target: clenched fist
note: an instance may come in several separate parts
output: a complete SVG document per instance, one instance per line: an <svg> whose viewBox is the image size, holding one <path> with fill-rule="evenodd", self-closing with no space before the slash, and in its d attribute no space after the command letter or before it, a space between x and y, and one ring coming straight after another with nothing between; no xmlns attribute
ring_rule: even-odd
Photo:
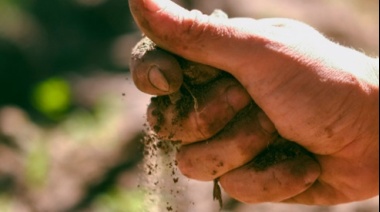
<svg viewBox="0 0 380 212"><path fill-rule="evenodd" d="M148 120L153 127L159 122L158 136L175 140L181 140L183 144L177 156L180 170L188 177L200 180L212 180L219 177L221 185L228 194L241 201L251 203L271 201L329 205L365 199L378 194L378 110L379 106L378 89L378 61L354 50L333 43L309 26L296 21L285 19L266 19L258 20L243 18L229 19L204 15L196 11L190 12L167 0L130 0L130 8L138 26L158 47L169 53L165 58L159 54L150 58L149 66L136 68L142 61L138 58L131 64L136 85L144 92L166 97L164 109L158 119L156 115L158 101L153 100L148 109ZM223 74L203 83L193 84L198 77L184 73L183 59L215 68ZM295 153L282 158L271 158L277 162L261 169L262 158L270 158L270 151ZM186 96L191 97L193 106L179 120L177 105ZM295 149L287 142L292 141L303 149Z"/></svg>

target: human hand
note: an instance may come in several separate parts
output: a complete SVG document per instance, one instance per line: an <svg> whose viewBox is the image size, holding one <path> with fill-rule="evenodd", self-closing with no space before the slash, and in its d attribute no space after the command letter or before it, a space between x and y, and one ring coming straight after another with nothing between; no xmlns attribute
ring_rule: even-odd
<svg viewBox="0 0 380 212"><path fill-rule="evenodd" d="M133 78L137 87L143 91L161 96L152 98L148 111L148 122L160 139L176 141L180 140L183 145L177 158L181 170L185 175L200 180L214 180L214 199L218 199L222 208L222 201L218 184L218 177L226 173L234 167L238 167L245 164L249 171L245 171L238 178L257 179L254 183L250 183L249 193L243 196L252 201L250 196L255 195L255 201L276 200L282 200L304 191L316 180L320 173L319 166L310 154L303 148L293 142L289 142L277 135L273 126L244 89L231 75L209 66L186 60L157 47L149 38L143 37L132 50L131 63L131 69ZM190 167L180 158L187 158L186 154L196 152L197 157L191 157ZM206 139L206 141L191 145L187 144ZM165 81L174 82L169 85ZM243 177L244 173L251 175ZM231 153L232 157L225 157ZM212 14L221 12L217 10ZM256 192L264 189L264 192ZM186 166L191 168L186 170ZM217 135L213 135L220 131Z"/></svg>
<svg viewBox="0 0 380 212"><path fill-rule="evenodd" d="M178 155L179 167L184 174L194 179L209 180L219 176L223 189L236 199L246 202L278 201L311 204L333 204L359 200L371 197L378 193L378 85L375 72L378 68L376 61L356 51L340 46L329 41L312 28L299 22L281 19L231 19L223 21L193 12L189 12L168 1L130 0L130 6L136 21L143 32L161 47L190 60L216 67L229 73L239 82L225 78L211 84L208 92L200 96L198 110L190 111L188 118L182 120L174 136L185 143ZM244 166L248 158L253 158L271 142L276 134L300 144L313 154L321 167L321 173L318 177L317 168L284 163L262 174ZM163 93L146 78L134 78L136 84L142 85L139 89L154 94L167 94L174 91L168 89ZM252 98L259 107L250 111L243 119L227 128L224 127L244 108L250 104ZM288 172L291 167L300 167L300 177L306 183L300 186L294 182L300 182L294 172ZM283 173L283 177L275 179L268 178L268 173ZM168 88L177 82L173 81L157 80ZM169 107L165 114L166 118L172 116L175 109ZM138 70L140 76L149 75L146 70ZM169 131L161 130L161 136L169 136ZM154 125L155 119L150 115L150 122ZM172 128L171 123L165 123L167 129ZM155 106L152 104L148 112L148 116ZM315 182L308 186L306 182ZM281 187L274 188L284 182ZM224 164L219 163L224 158Z"/></svg>

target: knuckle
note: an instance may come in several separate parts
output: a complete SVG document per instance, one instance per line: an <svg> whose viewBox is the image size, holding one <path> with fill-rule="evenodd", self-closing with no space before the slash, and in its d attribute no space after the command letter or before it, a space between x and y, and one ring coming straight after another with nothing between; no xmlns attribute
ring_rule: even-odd
<svg viewBox="0 0 380 212"><path fill-rule="evenodd" d="M196 117L197 119L197 130L201 136L203 141L204 140L207 139L213 136L220 128L218 123L214 123L214 121L209 117L205 114L201 112L202 113L198 113Z"/></svg>

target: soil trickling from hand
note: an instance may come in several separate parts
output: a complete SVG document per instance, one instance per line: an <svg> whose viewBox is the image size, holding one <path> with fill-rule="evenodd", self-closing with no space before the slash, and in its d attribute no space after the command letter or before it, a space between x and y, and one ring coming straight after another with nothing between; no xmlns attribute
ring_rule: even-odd
<svg viewBox="0 0 380 212"><path fill-rule="evenodd" d="M169 95L157 96L151 98L151 103L155 105L155 109L153 110L151 115L155 116L156 122L152 128L156 133L160 131L165 120L165 112L169 106L175 106L176 113L170 121L173 125L181 123L179 122L188 117L189 112L194 109L196 111L198 106L198 102L195 93L198 95L204 92L207 86L203 86L211 83L215 80L225 77L233 77L222 71L212 67L186 60L176 55L172 55L175 57L183 71L183 84L178 91ZM294 159L302 154L306 154L311 155L306 150L297 144L286 140L278 136L278 138L250 162L247 165L251 167L256 171L264 171L271 166L286 160ZM156 157L158 150L166 154L170 154L173 150L177 151L179 147L178 143L173 145L171 141L162 141L151 135L145 139L145 144L146 148L145 153L145 157ZM140 58L144 55L159 48L149 39L144 37L142 43L141 40L133 53L131 58L136 57ZM221 191L218 182L218 178L214 179L213 199L218 201L221 209L223 204L222 200ZM172 171L172 182L177 183L179 179L175 174L177 161L173 161L166 164ZM157 168L158 164L147 164L148 175L152 174ZM170 205L167 205L166 210L171 212L174 208ZM153 184L157 185L159 181ZM159 50L166 51L161 49Z"/></svg>

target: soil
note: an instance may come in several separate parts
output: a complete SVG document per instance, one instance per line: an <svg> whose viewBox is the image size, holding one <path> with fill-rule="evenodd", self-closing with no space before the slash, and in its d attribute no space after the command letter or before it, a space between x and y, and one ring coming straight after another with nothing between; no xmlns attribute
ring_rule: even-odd
<svg viewBox="0 0 380 212"><path fill-rule="evenodd" d="M275 141L271 144L251 161L246 165L248 166L256 171L264 171L268 168L274 165L282 162L286 160L291 160L296 158L303 154L306 154L312 157L312 155L305 149L299 145L295 143L278 136ZM183 88L180 92L181 92L181 98L175 102L175 106L177 109L177 114L173 117L172 123L177 123L181 120L187 117L188 113L194 106L194 96L190 95L188 90ZM160 96L156 97L153 97L152 100L157 106L152 114L156 116L159 120L153 128L157 132L159 131L164 120L164 116L163 114L167 107L172 104L168 96ZM218 178L214 179L213 199L218 201L221 209L223 207L222 196L220 187L218 183ZM244 117L238 114L231 122L235 122ZM251 105L255 105L253 102Z"/></svg>
<svg viewBox="0 0 380 212"><path fill-rule="evenodd" d="M286 160L291 160L300 156L304 154L308 155L312 157L311 153L309 152L301 146L293 142L287 140L279 136L276 140L258 155L250 162L249 161L248 166L252 168L256 171L265 171L269 167Z"/></svg>
<svg viewBox="0 0 380 212"><path fill-rule="evenodd" d="M191 109L196 105L195 101L196 101L192 94L190 90L189 90L183 86L182 86L178 92L174 94L170 95L161 96L153 97L151 99L151 103L155 104L156 108L152 111L152 115L156 116L157 120L156 124L153 127L153 129L156 133L160 131L161 127L161 126L164 122L164 117L163 113L169 106L170 105L174 103L175 105L176 111L177 113L175 117L171 120L174 124L179 122L182 119L187 117ZM172 96L175 95L177 100L173 101L171 97Z"/></svg>

